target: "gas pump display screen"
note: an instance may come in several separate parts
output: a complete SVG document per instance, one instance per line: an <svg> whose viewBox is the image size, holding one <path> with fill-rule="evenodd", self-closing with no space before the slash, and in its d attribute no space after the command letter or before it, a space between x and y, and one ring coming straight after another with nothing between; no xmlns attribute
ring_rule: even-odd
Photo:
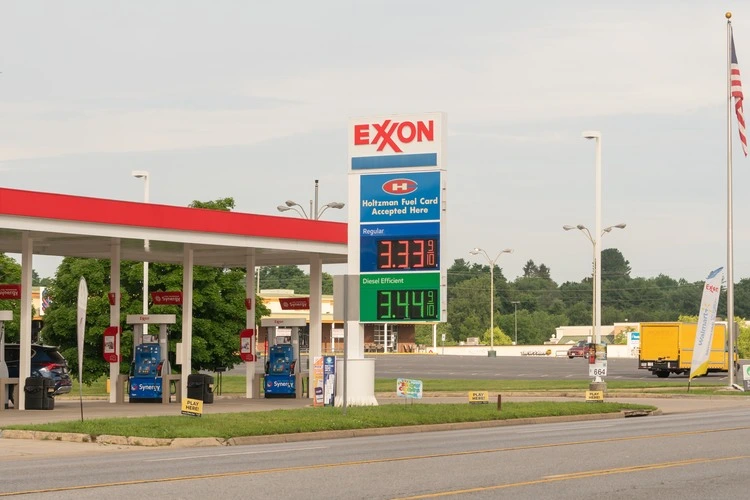
<svg viewBox="0 0 750 500"><path fill-rule="evenodd" d="M406 321L437 320L439 315L438 300L438 289L407 289L403 290L378 290L376 294L377 300L377 320L384 321L402 320Z"/></svg>
<svg viewBox="0 0 750 500"><path fill-rule="evenodd" d="M439 267L438 251L439 243L437 236L430 238L404 238L382 239L377 241L377 270L404 270L435 269Z"/></svg>

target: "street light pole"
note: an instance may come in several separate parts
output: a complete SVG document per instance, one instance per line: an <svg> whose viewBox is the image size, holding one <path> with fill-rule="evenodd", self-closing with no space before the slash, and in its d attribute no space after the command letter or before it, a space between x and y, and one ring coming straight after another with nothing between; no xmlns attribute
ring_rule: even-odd
<svg viewBox="0 0 750 500"><path fill-rule="evenodd" d="M148 273L149 263L144 260L143 265L143 314L148 315L148 286L149 278ZM131 173L136 178L144 178L144 203L149 203L149 171L136 170ZM149 250L149 240L145 239L144 242L144 249L147 254Z"/></svg>
<svg viewBox="0 0 750 500"><path fill-rule="evenodd" d="M581 224L575 225L564 225L563 229L567 231L574 229L580 230L592 244L593 252L592 259L592 293L592 334L595 343L600 343L600 329L601 321L600 316L601 294L601 252L597 253L597 248L600 248L600 241L604 234L611 232L614 228L623 229L627 226L624 222L616 225L606 227L601 230L599 239L594 239L591 233L587 227ZM599 324L599 330L596 329Z"/></svg>
<svg viewBox="0 0 750 500"><path fill-rule="evenodd" d="M586 139L595 139L595 234L599 236L594 242L595 247L594 251L595 259L595 303L596 307L595 318L595 343L599 344L601 341L601 238L599 237L602 233L601 222L601 210L602 184L601 180L602 160L602 140L600 131L586 131L581 134Z"/></svg>
<svg viewBox="0 0 750 500"><path fill-rule="evenodd" d="M470 254L475 255L481 254L485 256L490 266L490 340L491 344L488 356L493 357L495 353L494 348L494 267L496 262L503 253L512 253L514 249L507 248L498 253L494 259L490 258L486 251L480 248L475 248L469 252Z"/></svg>
<svg viewBox="0 0 750 500"><path fill-rule="evenodd" d="M517 301L513 301L511 302L514 306L514 345L518 345L517 336L517 305L521 302Z"/></svg>
<svg viewBox="0 0 750 500"><path fill-rule="evenodd" d="M341 202L330 202L326 204L320 209L318 201L319 182L316 178L315 182L314 201L310 199L310 204L309 213L298 203L292 200L287 200L284 205L277 206L277 210L281 212L292 210L296 212L303 218L313 220L319 220L322 214L329 208L341 209L346 205Z"/></svg>

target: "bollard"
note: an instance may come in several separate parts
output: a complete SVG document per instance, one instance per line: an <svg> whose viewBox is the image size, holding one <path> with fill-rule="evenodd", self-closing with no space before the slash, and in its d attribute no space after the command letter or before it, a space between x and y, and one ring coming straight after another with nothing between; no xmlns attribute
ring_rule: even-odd
<svg viewBox="0 0 750 500"><path fill-rule="evenodd" d="M498 394L497 399L497 410L500 411L501 411L501 396L502 395Z"/></svg>

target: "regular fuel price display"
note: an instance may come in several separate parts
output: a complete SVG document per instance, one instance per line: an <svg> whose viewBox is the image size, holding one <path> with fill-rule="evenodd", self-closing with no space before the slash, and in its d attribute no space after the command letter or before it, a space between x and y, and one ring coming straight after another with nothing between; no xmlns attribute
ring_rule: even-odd
<svg viewBox="0 0 750 500"><path fill-rule="evenodd" d="M377 240L377 270L408 270L435 269L439 268L438 249L438 237L432 238L402 238Z"/></svg>
<svg viewBox="0 0 750 500"><path fill-rule="evenodd" d="M440 271L440 227L438 222L422 222L418 223L380 224L362 225L360 231L360 273L373 272L436 271Z"/></svg>

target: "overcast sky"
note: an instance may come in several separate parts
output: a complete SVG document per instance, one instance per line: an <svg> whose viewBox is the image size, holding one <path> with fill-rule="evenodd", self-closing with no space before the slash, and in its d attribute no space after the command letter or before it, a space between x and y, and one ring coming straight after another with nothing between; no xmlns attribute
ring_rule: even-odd
<svg viewBox="0 0 750 500"><path fill-rule="evenodd" d="M350 117L441 111L447 113L448 223L443 250L450 264L458 257L481 262L467 252L477 245L493 256L508 246L516 251L498 260L507 278L514 279L528 260L547 265L555 282L579 281L590 274L592 244L578 231L563 232L565 223L594 227L594 143L581 138L582 130L600 130L603 138L603 226L626 223L628 228L604 235L603 248L617 247L631 264L633 276L667 275L696 282L726 262L727 171L726 162L726 10L732 10L738 59L750 93L750 6L747 2L667 1L377 1L164 1L116 2L72 1L0 1L0 185L5 187L138 201L143 199L143 182L130 176L135 168L151 172L151 202L184 206L192 201L234 197L237 211L277 216L276 206L290 198L307 207L314 194L314 179L320 179L320 203L347 201L347 125ZM750 162L742 156L734 130L734 279L750 277ZM56 259L37 259L34 266L42 277L54 274ZM324 219L345 221L347 210L327 210Z"/></svg>

